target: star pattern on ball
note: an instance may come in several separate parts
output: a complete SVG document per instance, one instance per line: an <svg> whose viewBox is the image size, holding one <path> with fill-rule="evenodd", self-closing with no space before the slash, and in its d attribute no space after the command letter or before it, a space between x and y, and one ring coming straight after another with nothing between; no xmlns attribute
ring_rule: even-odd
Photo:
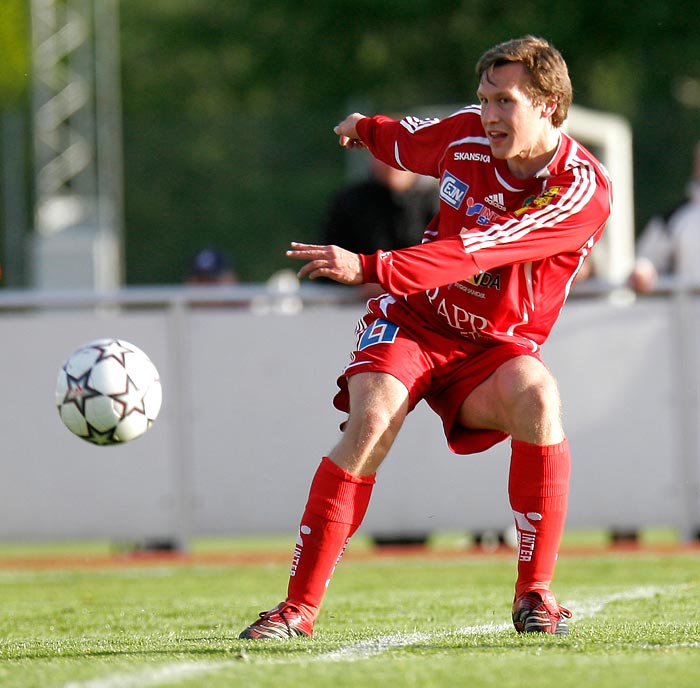
<svg viewBox="0 0 700 688"><path fill-rule="evenodd" d="M162 392L158 372L149 357L140 349L127 341L116 338L99 338L76 349L68 358L59 371L55 389L55 399L60 419L73 434L92 444L104 446L124 443L139 437L151 427L158 415L162 399Z"/></svg>
<svg viewBox="0 0 700 688"><path fill-rule="evenodd" d="M124 367L126 367L126 354L131 354L135 351L117 340L110 340L104 343L96 344L93 347L100 352L94 364L109 358L113 358L119 362Z"/></svg>
<svg viewBox="0 0 700 688"><path fill-rule="evenodd" d="M88 431L88 435L84 439L96 445L110 445L115 444L114 431L114 427L104 432L101 432L88 423L87 425Z"/></svg>
<svg viewBox="0 0 700 688"><path fill-rule="evenodd" d="M78 409L83 416L85 413L85 404L88 399L100 396L101 393L89 386L88 379L91 371L88 371L80 377L73 377L66 370L66 379L68 387L63 400L63 404L73 403Z"/></svg>
<svg viewBox="0 0 700 688"><path fill-rule="evenodd" d="M125 392L110 395L112 399L123 405L122 419L135 411L146 415L146 411L144 399L145 395L148 390L144 388L140 389L138 387L131 378L127 376L127 388Z"/></svg>

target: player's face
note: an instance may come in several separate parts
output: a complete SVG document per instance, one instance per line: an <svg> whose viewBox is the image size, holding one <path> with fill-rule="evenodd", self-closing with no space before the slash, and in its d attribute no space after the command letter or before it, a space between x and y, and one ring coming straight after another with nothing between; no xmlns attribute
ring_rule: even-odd
<svg viewBox="0 0 700 688"><path fill-rule="evenodd" d="M496 67L485 72L482 76L477 94L481 105L481 120L494 157L507 160L511 171L517 175L529 176L537 171L541 156L548 155L558 139L558 134L552 137L553 129L550 123L547 106L540 104L535 106L526 90L529 77L523 64L513 63Z"/></svg>

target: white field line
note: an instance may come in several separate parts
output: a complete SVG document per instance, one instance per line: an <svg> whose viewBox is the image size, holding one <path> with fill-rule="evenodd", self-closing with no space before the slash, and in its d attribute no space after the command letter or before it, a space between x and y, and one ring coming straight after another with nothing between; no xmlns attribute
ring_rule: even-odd
<svg viewBox="0 0 700 688"><path fill-rule="evenodd" d="M178 682L212 673L233 666L232 661L204 662L192 662L186 661L164 665L154 668L131 673L120 673L85 681L73 681L63 684L63 688L145 688Z"/></svg>
<svg viewBox="0 0 700 688"><path fill-rule="evenodd" d="M605 606L613 602L629 600L648 599L660 594L672 591L674 587L639 587L627 591L615 593L606 596L602 596L594 600L578 601L567 601L566 605L576 610L575 619L583 619L596 616Z"/></svg>
<svg viewBox="0 0 700 688"><path fill-rule="evenodd" d="M269 659L254 663L276 664L357 661L395 649L412 646L442 638L490 633L501 633L511 629L511 624L483 624L460 628L456 630L434 633L398 633L366 640L324 653L291 658ZM63 684L60 688L150 688L166 684L171 684L241 665L241 659L209 662L197 662L187 661L168 664L131 673L120 673L85 681L73 681ZM576 610L575 619L581 619L594 617L609 604L617 601L647 599L674 589L666 587L640 587L590 600L566 602ZM680 643L672 647L697 647L700 643ZM644 644L639 649L655 649L656 646Z"/></svg>

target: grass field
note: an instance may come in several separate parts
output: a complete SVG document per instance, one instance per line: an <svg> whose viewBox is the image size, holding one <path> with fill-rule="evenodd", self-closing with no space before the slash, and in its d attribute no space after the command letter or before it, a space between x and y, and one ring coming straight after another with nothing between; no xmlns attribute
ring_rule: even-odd
<svg viewBox="0 0 700 688"><path fill-rule="evenodd" d="M414 686L424 688L449 686L555 688L651 686L700 687L700 550L642 548L638 551L563 549L555 589L560 601L575 612L569 637L517 635L509 622L515 563L513 554L476 555L447 548L375 556L360 544L350 548L330 588L313 640L253 642L237 640L237 635L257 614L283 598L288 568L286 543L246 541L176 559L106 560L101 552L0 549L0 687L5 688L108 688L268 686L340 687Z"/></svg>

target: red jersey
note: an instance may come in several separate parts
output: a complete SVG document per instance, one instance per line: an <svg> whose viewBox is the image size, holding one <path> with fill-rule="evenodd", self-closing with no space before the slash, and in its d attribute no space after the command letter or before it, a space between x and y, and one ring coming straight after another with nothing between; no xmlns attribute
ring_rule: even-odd
<svg viewBox="0 0 700 688"><path fill-rule="evenodd" d="M412 323L455 337L486 345L509 342L537 351L549 334L565 302L574 279L595 243L599 240L610 213L612 182L600 162L584 147L562 132L559 146L550 163L532 178L520 179L511 174L505 160L494 159L481 123L479 106L469 106L442 120L407 117L400 121L380 115L358 121L357 133L375 157L395 166L440 179L440 211L426 229L421 246L360 256L366 282L379 282L390 295L382 300L382 309L387 319L410 328Z"/></svg>

